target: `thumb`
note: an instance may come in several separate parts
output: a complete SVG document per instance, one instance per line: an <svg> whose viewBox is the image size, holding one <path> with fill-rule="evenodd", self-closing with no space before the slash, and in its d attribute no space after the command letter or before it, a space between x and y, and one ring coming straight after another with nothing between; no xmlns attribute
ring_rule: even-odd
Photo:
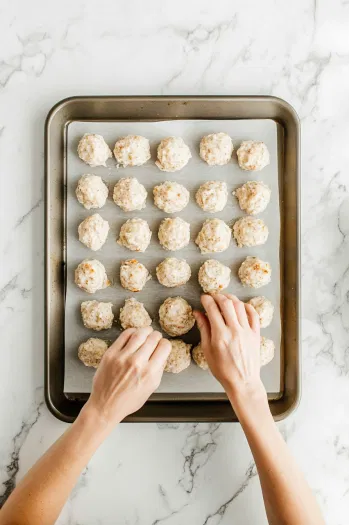
<svg viewBox="0 0 349 525"><path fill-rule="evenodd" d="M210 338L210 326L209 321L206 316L206 315L199 311L195 310L193 313L197 323L198 328L200 332L201 338L202 343L208 343Z"/></svg>

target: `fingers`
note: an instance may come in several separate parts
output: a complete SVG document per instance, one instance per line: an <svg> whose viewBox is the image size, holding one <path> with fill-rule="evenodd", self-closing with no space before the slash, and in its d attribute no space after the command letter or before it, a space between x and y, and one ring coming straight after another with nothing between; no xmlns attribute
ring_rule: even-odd
<svg viewBox="0 0 349 525"><path fill-rule="evenodd" d="M199 311L195 311L193 312L201 337L201 341L204 343L209 341L210 337L210 325L209 321L206 316L206 315Z"/></svg>
<svg viewBox="0 0 349 525"><path fill-rule="evenodd" d="M212 331L219 331L224 329L225 323L219 308L212 296L208 295L201 295L201 301L203 306L207 314L210 325Z"/></svg>
<svg viewBox="0 0 349 525"><path fill-rule="evenodd" d="M250 326L252 330L258 333L260 329L260 321L259 316L255 309L252 305L248 304L245 304L245 307Z"/></svg>
<svg viewBox="0 0 349 525"><path fill-rule="evenodd" d="M233 328L239 324L233 301L225 295L221 294L217 294L213 296L215 300L219 307L226 324L228 327Z"/></svg>
<svg viewBox="0 0 349 525"><path fill-rule="evenodd" d="M150 363L156 367L154 368L160 367L158 368L162 369L165 367L167 360L171 351L171 344L169 340L162 338L155 349L150 358Z"/></svg>
<svg viewBox="0 0 349 525"><path fill-rule="evenodd" d="M241 301L234 295L230 294L225 294L233 303L236 314L237 319L239 323L242 327L246 327L250 325L249 324L245 308L245 304Z"/></svg>
<svg viewBox="0 0 349 525"><path fill-rule="evenodd" d="M129 328L121 333L117 339L112 344L107 351L110 355L110 353L119 352L127 343L131 337L136 331L136 329L134 328Z"/></svg>
<svg viewBox="0 0 349 525"><path fill-rule="evenodd" d="M135 330L124 347L122 351L124 353L133 353L137 351L145 342L150 334L154 331L152 327L144 327L146 328L142 328Z"/></svg>
<svg viewBox="0 0 349 525"><path fill-rule="evenodd" d="M149 334L146 340L142 346L138 349L137 355L139 354L144 360L148 361L153 353L158 344L162 338L162 334L161 333L157 331L153 331L153 332Z"/></svg>

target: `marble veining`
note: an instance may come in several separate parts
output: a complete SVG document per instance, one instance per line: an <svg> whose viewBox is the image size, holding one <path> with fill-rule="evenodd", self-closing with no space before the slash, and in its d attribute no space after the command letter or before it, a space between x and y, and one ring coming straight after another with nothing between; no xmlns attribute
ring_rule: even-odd
<svg viewBox="0 0 349 525"><path fill-rule="evenodd" d="M279 426L317 496L329 525L344 525L348 522L349 496L349 189L347 169L349 161L349 42L348 38L349 4L346 0L296 0L292 2L226 0L193 2L103 0L97 5L86 0L53 3L4 0L0 6L0 171L2 176L1 207L0 323L2 343L0 417L0 502L4 501L20 478L67 426L51 417L43 403L43 281L44 277L43 134L45 116L53 104L66 96L100 94L179 94L270 94L284 98L296 108L302 122L302 317L303 399L297 412ZM58 525L125 525L178 524L213 525L267 523L257 474L245 437L237 424L147 424L122 426L116 429L88 464L59 518Z"/></svg>

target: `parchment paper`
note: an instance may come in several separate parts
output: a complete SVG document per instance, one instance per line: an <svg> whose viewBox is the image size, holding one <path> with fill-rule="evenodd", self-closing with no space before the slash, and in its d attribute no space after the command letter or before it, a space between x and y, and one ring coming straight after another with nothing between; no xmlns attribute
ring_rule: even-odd
<svg viewBox="0 0 349 525"><path fill-rule="evenodd" d="M272 362L262 369L262 379L269 393L278 393L280 389L280 349L281 333L280 310L280 265L279 260L280 224L278 170L277 124L271 120L180 121L155 122L72 122L68 128L67 151L67 289L65 311L65 392L72 393L90 392L94 370L86 367L78 360L77 351L79 344L91 337L98 337L113 341L120 332L119 322L110 330L97 332L85 328L81 320L80 305L82 301L95 299L114 303L115 318L118 322L120 308L126 298L133 296L143 303L154 321L153 329L160 329L158 322L158 309L162 302L169 296L182 296L195 308L199 308L201 289L197 280L198 269L205 260L213 257L232 268L232 280L227 290L245 300L257 295L265 295L275 304L275 314L271 326L261 331L263 335L274 340L277 351ZM205 219L217 217L229 223L244 215L231 191L249 180L264 181L272 190L271 202L265 212L259 215L269 227L269 238L264 246L252 248L237 248L234 239L227 251L217 254L201 255L194 241ZM79 139L86 132L102 134L112 150L117 139L128 134L138 134L147 137L151 142L152 158L143 167L117 168L115 158L108 160L108 167L90 168L79 159L76 152ZM209 372L204 372L193 363L188 369L179 374L165 373L158 392L169 393L222 392L221 386ZM192 158L183 170L173 173L164 173L155 166L156 148L161 139L171 135L182 137L191 150ZM125 213L112 201L113 186L121 177L135 176L148 190L147 207L141 211ZM184 185L190 192L190 203L182 212L170 215L157 209L153 203L152 187L166 180L174 180ZM226 132L232 137L234 145L233 159L225 166L209 167L199 156L199 144L201 137L214 132ZM180 216L191 224L191 241L189 246L178 252L168 252L161 247L156 236L160 222L167 216ZM93 295L80 290L74 283L74 269L84 258L96 258L104 264L112 286ZM85 173L93 173L101 176L109 187L109 197L104 207L97 210L87 210L76 200L75 189L80 176ZM121 226L128 218L139 217L147 220L153 233L151 243L145 253L132 252L115 243ZM192 268L192 279L184 286L173 289L164 288L156 279L155 268L165 258L170 256L185 258ZM266 286L256 290L242 287L237 275L237 270L247 255L253 255L270 262L272 269L272 282ZM195 203L195 192L203 182L214 179L227 181L229 193L228 204L222 212L211 214L205 212ZM236 152L242 140L264 140L270 152L271 164L259 172L255 173L241 170L237 163ZM93 252L79 242L77 231L79 223L88 216L97 212L110 223L109 238L99 252ZM119 277L120 262L129 258L136 258L146 266L153 277L141 292L133 294L121 288ZM183 337L186 342L195 343L199 342L199 334L196 327Z"/></svg>

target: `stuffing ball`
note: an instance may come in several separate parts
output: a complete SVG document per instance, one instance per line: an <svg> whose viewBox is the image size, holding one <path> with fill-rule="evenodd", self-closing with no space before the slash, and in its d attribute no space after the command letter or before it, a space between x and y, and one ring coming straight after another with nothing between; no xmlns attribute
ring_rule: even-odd
<svg viewBox="0 0 349 525"><path fill-rule="evenodd" d="M159 318L162 329L168 334L174 337L182 335L188 332L195 325L195 320L192 309L186 300L181 297L168 297L160 307L159 312Z"/></svg>
<svg viewBox="0 0 349 525"><path fill-rule="evenodd" d="M260 322L260 328L264 328L268 327L271 323L273 318L274 311L274 307L270 300L269 300L263 296L258 296L249 300L248 303L252 305L256 311L259 316Z"/></svg>
<svg viewBox="0 0 349 525"><path fill-rule="evenodd" d="M231 269L216 260L211 259L206 261L199 269L198 278L199 283L205 293L212 293L212 294L220 292L229 286L230 281Z"/></svg>
<svg viewBox="0 0 349 525"><path fill-rule="evenodd" d="M260 352L260 365L261 367L266 365L270 362L271 362L274 357L275 351L275 345L273 341L264 337L261 337Z"/></svg>
<svg viewBox="0 0 349 525"><path fill-rule="evenodd" d="M97 208L102 208L104 205L108 196L108 188L104 183L101 177L96 175L90 174L85 174L79 179L78 184L76 190L76 196L79 203L83 205L86 209Z"/></svg>
<svg viewBox="0 0 349 525"><path fill-rule="evenodd" d="M170 340L171 346L171 351L164 368L165 372L174 373L179 373L188 368L191 362L191 358L190 351L192 345L188 344L183 341L179 339Z"/></svg>
<svg viewBox="0 0 349 525"><path fill-rule="evenodd" d="M82 362L85 366L89 367L98 368L99 365L104 355L108 348L107 342L101 339L97 338L89 338L88 340L80 344L78 351L78 357Z"/></svg>
<svg viewBox="0 0 349 525"><path fill-rule="evenodd" d="M190 224L178 217L174 218L165 218L161 223L159 228L158 235L159 241L163 248L170 251L174 251L179 250L183 248L189 244L190 240Z"/></svg>
<svg viewBox="0 0 349 525"><path fill-rule="evenodd" d="M122 225L117 243L125 247L132 251L143 252L146 250L149 245L151 238L152 232L151 232L148 224L145 220L138 218L134 218L128 220Z"/></svg>
<svg viewBox="0 0 349 525"><path fill-rule="evenodd" d="M141 328L146 327L151 325L152 321L147 311L142 303L133 298L125 299L125 304L120 310L120 322L123 329L132 328Z"/></svg>
<svg viewBox="0 0 349 525"><path fill-rule="evenodd" d="M115 184L113 194L113 199L115 204L120 207L123 211L128 212L136 210L140 210L146 207L147 192L144 186L138 182L137 178L132 178L122 178Z"/></svg>
<svg viewBox="0 0 349 525"><path fill-rule="evenodd" d="M188 204L190 195L188 190L182 185L176 182L167 181L154 187L153 191L154 199L154 203L159 209L164 211L167 213L172 213L179 212L185 208Z"/></svg>
<svg viewBox="0 0 349 525"><path fill-rule="evenodd" d="M109 302L101 302L95 300L91 301L86 301L81 304L81 313L84 326L87 328L98 331L109 329L112 327L114 316L112 309L113 304Z"/></svg>
<svg viewBox="0 0 349 525"><path fill-rule="evenodd" d="M109 230L109 225L108 221L104 220L98 213L96 213L82 221L78 227L79 241L83 243L87 247L94 251L99 250L104 244L107 238Z"/></svg>
<svg viewBox="0 0 349 525"><path fill-rule="evenodd" d="M160 170L167 172L173 172L181 170L188 162L192 156L189 147L186 145L181 137L169 137L162 140L158 147L157 152L157 159L156 164Z"/></svg>
<svg viewBox="0 0 349 525"><path fill-rule="evenodd" d="M95 259L86 259L79 264L75 271L75 282L78 287L85 291L89 293L94 293L111 285L107 277L106 271L104 265L99 261Z"/></svg>
<svg viewBox="0 0 349 525"><path fill-rule="evenodd" d="M233 150L233 144L230 136L225 133L221 132L208 135L202 138L200 145L200 157L211 166L221 166L226 164L230 161Z"/></svg>
<svg viewBox="0 0 349 525"><path fill-rule="evenodd" d="M245 260L239 268L238 275L243 285L253 288L259 288L269 283L271 279L271 268L269 263L265 262L258 258L249 256Z"/></svg>
<svg viewBox="0 0 349 525"><path fill-rule="evenodd" d="M120 269L120 277L121 285L126 289L132 292L138 292L142 290L147 282L151 277L146 267L135 259L130 259L132 260L127 260L122 263Z"/></svg>
<svg viewBox="0 0 349 525"><path fill-rule="evenodd" d="M238 161L239 165L243 170L252 171L260 171L266 166L270 164L270 157L269 152L266 145L262 142L252 141L251 140L242 142L237 152Z"/></svg>
<svg viewBox="0 0 349 525"><path fill-rule="evenodd" d="M196 194L196 201L199 206L205 211L211 213L219 212L223 210L227 203L228 195L227 183L220 181L208 181L200 186Z"/></svg>
<svg viewBox="0 0 349 525"><path fill-rule="evenodd" d="M85 134L79 142L77 150L79 158L87 164L92 167L102 166L106 166L106 161L113 156L112 155L111 151L101 135L95 134Z"/></svg>
<svg viewBox="0 0 349 525"><path fill-rule="evenodd" d="M230 243L231 237L231 228L223 221L219 219L215 218L216 219L207 219L204 223L201 230L196 238L195 242L199 247L202 253L217 253L222 252L228 249Z"/></svg>
<svg viewBox="0 0 349 525"><path fill-rule="evenodd" d="M270 188L262 182L253 181L249 181L239 188L234 191L232 194L238 198L240 208L244 211L250 215L257 215L265 210L270 200L271 192Z"/></svg>
<svg viewBox="0 0 349 525"><path fill-rule="evenodd" d="M242 217L234 223L233 230L233 234L239 248L244 247L250 247L262 245L267 241L269 233L268 227L265 224L263 220L252 217Z"/></svg>
<svg viewBox="0 0 349 525"><path fill-rule="evenodd" d="M194 347L192 351L192 355L193 359L198 366L203 370L207 371L209 368L208 364L201 346L200 342L198 345Z"/></svg>
<svg viewBox="0 0 349 525"><path fill-rule="evenodd" d="M117 141L114 148L114 155L117 163L124 167L133 166L140 166L146 163L151 157L150 152L149 140L144 137L136 135L129 135L122 138Z"/></svg>
<svg viewBox="0 0 349 525"><path fill-rule="evenodd" d="M163 286L171 288L184 285L188 282L191 276L191 269L188 263L183 259L171 258L167 258L159 264L156 269L156 273L158 280Z"/></svg>

